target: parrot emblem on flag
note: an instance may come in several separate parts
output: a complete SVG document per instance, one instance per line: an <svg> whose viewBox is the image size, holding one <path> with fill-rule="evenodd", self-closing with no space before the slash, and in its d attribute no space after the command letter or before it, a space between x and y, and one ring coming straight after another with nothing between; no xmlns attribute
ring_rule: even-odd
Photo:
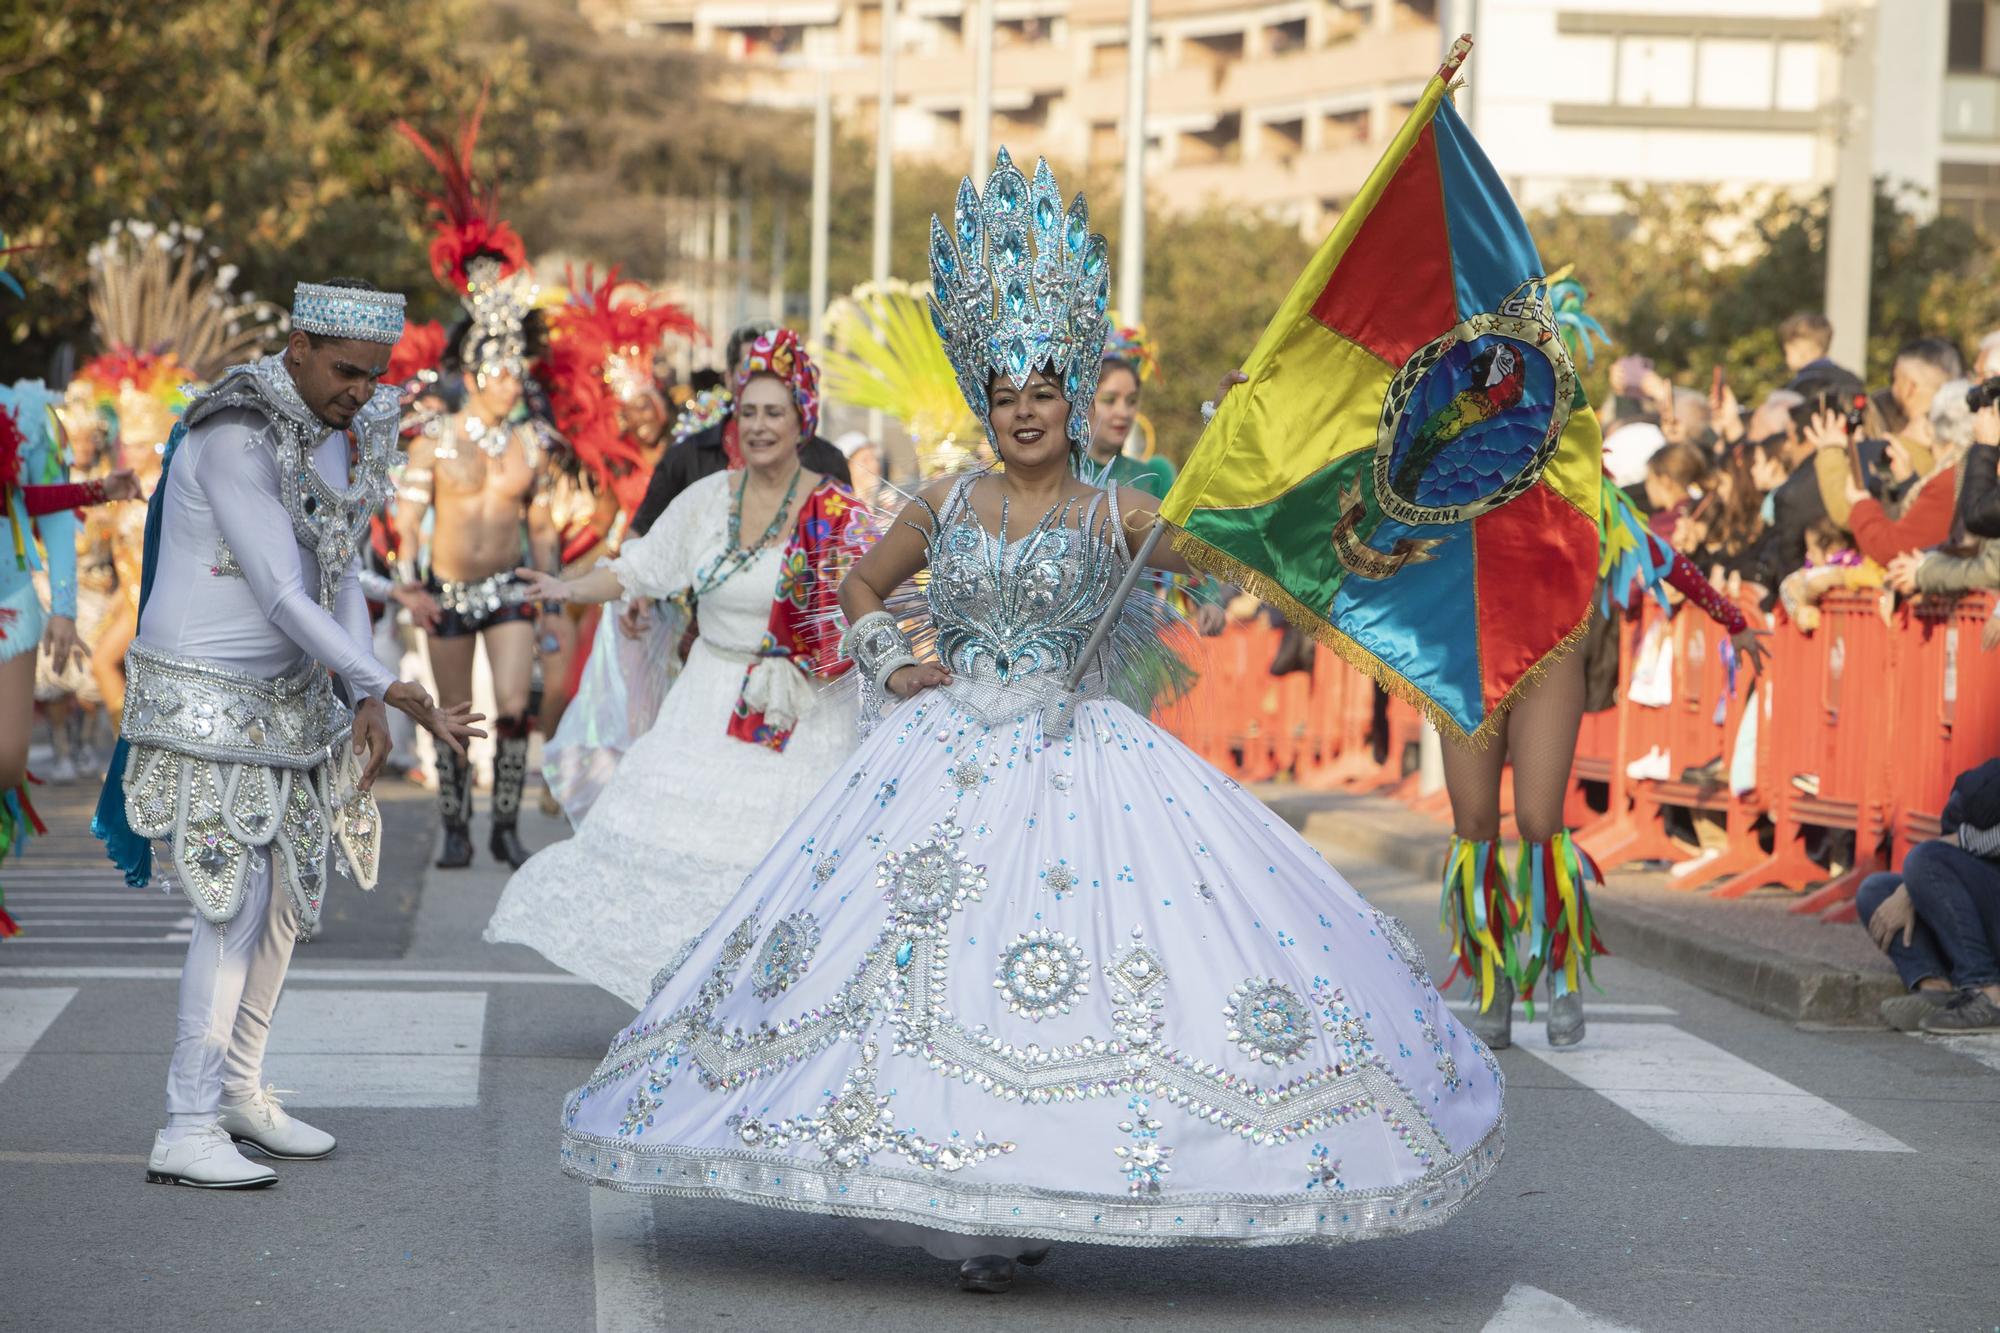
<svg viewBox="0 0 2000 1333"><path fill-rule="evenodd" d="M1423 421L1396 471L1393 484L1402 494L1413 495L1430 464L1469 427L1488 421L1521 403L1525 387L1525 368L1518 350L1507 342L1497 342L1481 350L1470 365L1474 385L1461 390Z"/></svg>

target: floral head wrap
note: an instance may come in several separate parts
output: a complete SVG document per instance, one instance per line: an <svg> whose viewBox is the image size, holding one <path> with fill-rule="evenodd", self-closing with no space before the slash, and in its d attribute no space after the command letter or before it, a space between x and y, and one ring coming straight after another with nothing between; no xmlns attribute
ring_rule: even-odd
<svg viewBox="0 0 2000 1333"><path fill-rule="evenodd" d="M1160 376L1160 368L1154 343L1143 324L1123 325L1115 311L1110 314L1111 327L1107 335L1103 355L1106 360L1120 360L1130 365L1142 386Z"/></svg>
<svg viewBox="0 0 2000 1333"><path fill-rule="evenodd" d="M817 434L820 407L819 372L794 331L784 328L779 328L759 336L747 351L735 384L735 395L739 402L750 379L759 374L772 375L783 381L791 388L801 419L801 443Z"/></svg>

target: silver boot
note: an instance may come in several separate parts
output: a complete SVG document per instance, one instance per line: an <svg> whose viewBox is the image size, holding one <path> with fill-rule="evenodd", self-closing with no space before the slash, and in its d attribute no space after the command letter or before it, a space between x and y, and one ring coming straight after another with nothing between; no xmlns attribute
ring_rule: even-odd
<svg viewBox="0 0 2000 1333"><path fill-rule="evenodd" d="M1547 1041L1552 1048L1574 1046L1583 1040L1586 1028L1583 1004L1580 993L1573 991L1556 996L1550 1003L1547 1024Z"/></svg>
<svg viewBox="0 0 2000 1333"><path fill-rule="evenodd" d="M1484 1010L1475 1010L1468 1022L1472 1030L1492 1051L1511 1047L1511 1021L1516 992L1512 979L1503 975L1496 978L1493 997L1490 1005ZM1478 1001L1477 982L1475 978L1474 987L1474 1003Z"/></svg>

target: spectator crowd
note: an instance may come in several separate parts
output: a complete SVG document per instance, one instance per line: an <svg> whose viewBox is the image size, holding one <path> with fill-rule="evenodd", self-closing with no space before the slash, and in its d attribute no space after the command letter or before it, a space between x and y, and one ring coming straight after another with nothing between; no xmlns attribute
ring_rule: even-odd
<svg viewBox="0 0 2000 1333"><path fill-rule="evenodd" d="M1818 627L1820 600L1834 590L1875 591L1887 616L1897 598L1947 597L2000 585L2000 329L1981 338L1969 363L1948 337L1921 337L1898 350L1887 385L1871 390L1857 373L1831 359L1832 327L1824 316L1805 312L1785 320L1778 330L1788 376L1746 406L1719 368L1702 389L1674 385L1641 356L1626 356L1612 366L1609 400L1602 407L1607 472L1648 515L1654 534L1684 554L1731 596L1753 598L1809 634ZM1910 993L1882 1007L1891 1026L1945 1033L2000 1032L2000 808L2000 760L1963 776L1940 838L1911 849L1901 873L1867 879L1857 902L1863 924L1896 965ZM2000 608L1983 625L1981 649L2000 650ZM1696 819L1692 835L1713 856L1713 834Z"/></svg>

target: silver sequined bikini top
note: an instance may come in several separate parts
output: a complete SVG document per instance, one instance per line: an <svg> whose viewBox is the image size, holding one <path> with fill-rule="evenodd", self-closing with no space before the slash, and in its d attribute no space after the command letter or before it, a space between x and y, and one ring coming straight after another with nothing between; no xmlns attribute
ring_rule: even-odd
<svg viewBox="0 0 2000 1333"><path fill-rule="evenodd" d="M290 516L298 542L315 553L318 572L317 601L331 611L343 576L356 552L367 542L370 518L385 504L392 490L388 471L397 457L398 393L393 387L380 385L349 426L357 445L348 487L341 491L327 482L313 465L312 456L331 430L305 404L278 354L229 369L187 407L182 417L189 428L221 411L243 407L265 417L273 427L269 435L277 454L281 501ZM236 560L225 548L218 551L218 569L225 573L237 572Z"/></svg>
<svg viewBox="0 0 2000 1333"><path fill-rule="evenodd" d="M1073 697L1063 685L1108 606L1130 556L1125 546L1115 491L1061 503L1024 534L1010 537L1004 503L999 535L988 533L970 506L969 490L984 472L959 479L940 510L930 511L928 604L939 656L956 677L947 692L989 722L1040 709L1046 730L1066 734L1071 704L1103 693L1100 674L1093 671Z"/></svg>

